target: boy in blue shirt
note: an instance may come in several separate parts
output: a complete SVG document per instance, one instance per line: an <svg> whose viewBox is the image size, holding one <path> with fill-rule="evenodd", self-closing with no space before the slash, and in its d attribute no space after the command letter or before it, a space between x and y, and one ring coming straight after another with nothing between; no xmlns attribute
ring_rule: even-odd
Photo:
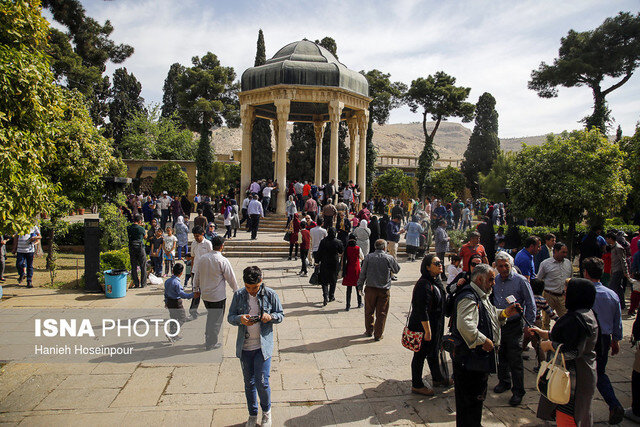
<svg viewBox="0 0 640 427"><path fill-rule="evenodd" d="M186 315L182 303L182 299L189 299L200 296L199 292L191 293L185 293L182 285L180 281L180 277L184 270L184 266L182 263L176 263L173 267L172 271L173 275L165 281L165 292L164 290L165 304L166 308L169 309L170 314L170 318L176 320L181 327L186 322ZM183 338L176 334L177 327L173 321L170 325L170 335L172 336L166 335L170 342L174 342Z"/></svg>

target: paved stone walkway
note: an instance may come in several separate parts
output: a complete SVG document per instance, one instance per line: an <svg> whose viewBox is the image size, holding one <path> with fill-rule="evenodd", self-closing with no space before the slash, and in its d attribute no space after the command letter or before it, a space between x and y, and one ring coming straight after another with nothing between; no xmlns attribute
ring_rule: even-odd
<svg viewBox="0 0 640 427"><path fill-rule="evenodd" d="M322 309L320 288L307 284L307 279L298 277L299 262L269 259L232 258L237 277L247 265L258 265L265 271L265 283L277 290L284 307L285 321L276 327L271 381L274 426L374 425L455 425L455 404L453 389L438 389L435 397L423 398L410 394L410 353L400 345L400 337L414 284L419 274L419 263L402 262L398 281L393 284L390 311L383 340L376 342L363 336L363 310L344 312L345 289L338 283L337 300ZM120 364L32 364L10 363L2 368L0 375L0 424L13 425L209 425L218 426L241 425L247 418L240 365L235 356L235 330L225 323L223 362L215 364L180 365ZM26 307L112 307L116 308L163 307L161 287L129 290L125 299L109 300L100 295L65 293L39 288L26 292L14 292L15 296L0 303L0 309ZM527 394L522 405L516 409L508 406L509 393L499 396L490 392L485 405L484 425L540 425L534 416L539 395L534 389L533 361L525 361ZM620 401L626 406L630 406L630 379L633 356L629 344L624 342L621 354L610 359L608 370ZM597 392L594 408L596 422L603 423L608 419L608 410ZM625 336L629 334L632 320L624 319ZM497 382L494 376L488 383L491 389Z"/></svg>

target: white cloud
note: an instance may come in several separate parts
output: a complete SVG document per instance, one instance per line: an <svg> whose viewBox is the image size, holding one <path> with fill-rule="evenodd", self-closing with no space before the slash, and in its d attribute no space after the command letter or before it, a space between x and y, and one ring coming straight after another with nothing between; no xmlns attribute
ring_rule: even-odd
<svg viewBox="0 0 640 427"><path fill-rule="evenodd" d="M224 65L233 65L238 75L253 64L258 28L264 29L268 57L288 43L305 37L314 40L328 35L336 39L340 60L354 70L377 68L391 74L393 79L409 84L412 79L442 70L456 77L459 84L473 88L469 100L474 103L484 91L491 92L497 100L500 117L500 135L506 137L534 135L578 127L577 121L591 111L591 94L589 88L561 89L559 98L542 99L526 88L530 73L542 61L551 62L557 53L561 37L570 29L585 30L596 27L606 18L622 10L634 10L638 4L631 0L602 3L595 0L564 2L545 0L537 2L479 1L442 2L413 0L362 2L332 0L324 2L303 1L295 2L281 0L260 2L244 1L231 2L151 0L133 1L84 1L89 15L100 21L110 19L115 29L112 39L133 45L136 53L122 65L110 65L108 73L123 65L142 82L146 102L161 102L163 82L170 65L176 61L188 66L192 56L214 51ZM633 131L640 109L635 96L640 88L640 77L634 76L624 87L608 96L613 115L627 133ZM392 112L391 122L420 121L420 116L402 108Z"/></svg>

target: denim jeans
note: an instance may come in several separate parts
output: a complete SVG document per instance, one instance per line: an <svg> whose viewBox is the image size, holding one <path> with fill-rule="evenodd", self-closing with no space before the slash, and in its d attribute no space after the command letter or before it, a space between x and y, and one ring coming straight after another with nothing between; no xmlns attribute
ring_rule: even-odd
<svg viewBox="0 0 640 427"><path fill-rule="evenodd" d="M34 270L33 265L34 252L24 253L18 252L16 260L16 266L18 273L21 277L25 276L25 266L26 268L26 274L27 284L32 283L32 279Z"/></svg>
<svg viewBox="0 0 640 427"><path fill-rule="evenodd" d="M177 246L177 252L176 254L178 259L182 259L184 255L185 258L188 254L188 245L184 245L182 246Z"/></svg>
<svg viewBox="0 0 640 427"><path fill-rule="evenodd" d="M150 257L150 258L152 262L154 274L155 276L160 277L162 276L162 259L159 255L159 257Z"/></svg>
<svg viewBox="0 0 640 427"><path fill-rule="evenodd" d="M260 405L263 413L269 411L271 407L270 388L269 382L270 372L271 358L264 359L261 349L249 351L243 350L240 359L244 378L245 392L250 417L258 414L258 406L257 395L260 400Z"/></svg>
<svg viewBox="0 0 640 427"><path fill-rule="evenodd" d="M608 360L608 355L611 343L611 335L602 334L601 337L601 350L596 355L597 388L610 409L621 406L621 404L618 400L613 389L609 378L606 373L606 367Z"/></svg>

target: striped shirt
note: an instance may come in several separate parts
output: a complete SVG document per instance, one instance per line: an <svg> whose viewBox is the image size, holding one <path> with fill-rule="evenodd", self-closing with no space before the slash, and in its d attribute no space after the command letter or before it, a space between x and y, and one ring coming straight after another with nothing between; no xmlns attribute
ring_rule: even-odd
<svg viewBox="0 0 640 427"><path fill-rule="evenodd" d="M549 305L544 297L539 295L534 295L537 310L536 311L536 320L540 320L541 318L542 311L545 311L550 318L554 320L558 320L558 315Z"/></svg>
<svg viewBox="0 0 640 427"><path fill-rule="evenodd" d="M31 238L40 235L40 231L38 227L34 226L31 230L29 234L26 234L18 236L17 253L35 253L35 245L31 242Z"/></svg>

